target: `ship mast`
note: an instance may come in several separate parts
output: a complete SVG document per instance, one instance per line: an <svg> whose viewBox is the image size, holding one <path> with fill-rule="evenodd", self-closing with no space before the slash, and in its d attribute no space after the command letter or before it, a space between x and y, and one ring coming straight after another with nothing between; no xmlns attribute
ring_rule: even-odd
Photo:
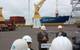
<svg viewBox="0 0 80 50"><path fill-rule="evenodd" d="M59 14L58 13L58 0L56 0L56 16L57 18Z"/></svg>

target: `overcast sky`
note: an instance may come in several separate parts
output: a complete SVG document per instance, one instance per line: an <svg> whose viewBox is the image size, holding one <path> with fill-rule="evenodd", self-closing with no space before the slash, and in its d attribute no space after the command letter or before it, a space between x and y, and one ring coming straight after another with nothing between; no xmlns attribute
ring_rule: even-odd
<svg viewBox="0 0 80 50"><path fill-rule="evenodd" d="M3 12L4 14L2 15L6 16L5 19L8 19L10 16L16 16L17 15L17 16L25 16L25 18L32 18L34 14L34 3L36 3L37 4L38 3L38 0L35 0L35 1L34 0L30 0L30 5L32 5L30 6L30 9L29 8L28 5L29 3L28 3L28 0L0 0L0 6L2 6L3 7ZM51 17L52 16L52 17L55 17L55 12L56 12L56 0L46 0L42 7L41 7L41 9L40 9L40 14L43 17L43 16L50 16ZM58 11L60 16L66 16L66 15L70 15L71 14L71 10L72 8L71 8L71 4L70 3L71 0L59 0L57 2L58 3ZM30 17L27 17L27 16L30 16ZM30 12L30 15L29 15ZM3 5L3 6L2 5ZM30 11L29 10L30 10Z"/></svg>
<svg viewBox="0 0 80 50"><path fill-rule="evenodd" d="M0 7L2 7L2 0L0 0Z"/></svg>

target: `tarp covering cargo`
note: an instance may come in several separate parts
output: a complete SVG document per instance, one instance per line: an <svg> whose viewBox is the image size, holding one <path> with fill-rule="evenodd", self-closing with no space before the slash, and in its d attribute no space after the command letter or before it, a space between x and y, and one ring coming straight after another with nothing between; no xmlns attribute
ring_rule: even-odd
<svg viewBox="0 0 80 50"><path fill-rule="evenodd" d="M60 16L58 17L42 17L40 21L42 22L40 23L62 23L66 22L69 18L69 16Z"/></svg>
<svg viewBox="0 0 80 50"><path fill-rule="evenodd" d="M10 19L10 21L14 22L16 24L25 24L25 20L24 17L20 16L11 16Z"/></svg>

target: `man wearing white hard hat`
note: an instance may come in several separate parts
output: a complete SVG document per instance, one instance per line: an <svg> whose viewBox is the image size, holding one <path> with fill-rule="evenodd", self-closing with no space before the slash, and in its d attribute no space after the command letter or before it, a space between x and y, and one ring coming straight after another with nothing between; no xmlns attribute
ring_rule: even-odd
<svg viewBox="0 0 80 50"><path fill-rule="evenodd" d="M25 40L21 39L18 39L14 41L12 45L10 50L28 50L28 46Z"/></svg>
<svg viewBox="0 0 80 50"><path fill-rule="evenodd" d="M41 30L46 30L46 28L43 24L43 26L41 26Z"/></svg>
<svg viewBox="0 0 80 50"><path fill-rule="evenodd" d="M62 34L66 34L67 36L67 33L63 31L63 26L62 25L58 25L58 32L56 33L56 37L61 35Z"/></svg>
<svg viewBox="0 0 80 50"><path fill-rule="evenodd" d="M38 50L47 50L47 48L41 48L41 44L43 43L47 43L47 42L49 39L48 34L46 30L47 30L45 26L43 25L42 27L41 25L40 32L38 32L37 36L37 40L39 44L38 48L40 49Z"/></svg>
<svg viewBox="0 0 80 50"><path fill-rule="evenodd" d="M31 36L27 35L26 34L23 38L22 36L23 41L24 39L28 45L28 49L31 50L33 50L31 46L32 40Z"/></svg>
<svg viewBox="0 0 80 50"><path fill-rule="evenodd" d="M64 35L58 36L55 38L53 40L51 44L51 48L50 46L49 50L73 50L72 43L66 36L67 35L62 34Z"/></svg>

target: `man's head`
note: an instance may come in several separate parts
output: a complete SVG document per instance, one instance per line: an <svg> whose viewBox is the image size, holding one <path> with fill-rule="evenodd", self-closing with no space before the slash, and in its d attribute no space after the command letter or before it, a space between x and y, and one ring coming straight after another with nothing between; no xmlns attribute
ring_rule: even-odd
<svg viewBox="0 0 80 50"><path fill-rule="evenodd" d="M39 28L42 30L46 30L46 27L44 25Z"/></svg>
<svg viewBox="0 0 80 50"><path fill-rule="evenodd" d="M50 50L73 50L73 46L71 41L66 37L61 36L57 36L59 37L54 38L49 49Z"/></svg>
<svg viewBox="0 0 80 50"><path fill-rule="evenodd" d="M14 41L11 47L11 50L28 50L28 46L25 40L22 39L18 39Z"/></svg>
<svg viewBox="0 0 80 50"><path fill-rule="evenodd" d="M25 35L22 39L26 41L28 45L28 47L31 47L32 39L29 35Z"/></svg>
<svg viewBox="0 0 80 50"><path fill-rule="evenodd" d="M63 26L62 25L58 25L58 30L61 31L63 30Z"/></svg>

